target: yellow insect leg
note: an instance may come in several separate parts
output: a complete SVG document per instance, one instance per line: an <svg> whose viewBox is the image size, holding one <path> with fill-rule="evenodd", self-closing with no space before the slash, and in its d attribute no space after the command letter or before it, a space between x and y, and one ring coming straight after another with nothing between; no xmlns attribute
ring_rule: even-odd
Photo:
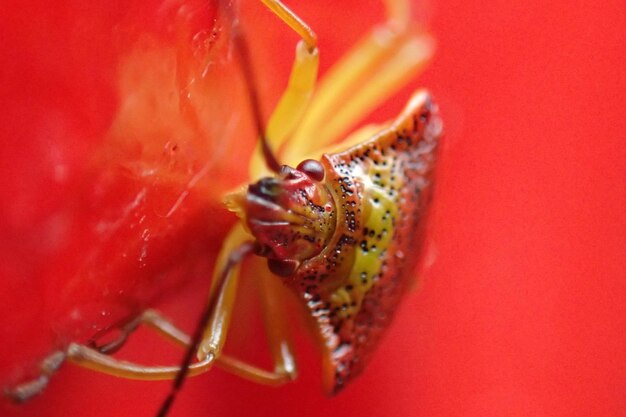
<svg viewBox="0 0 626 417"><path fill-rule="evenodd" d="M274 371L266 371L246 362L225 354L218 355L215 365L222 369L249 380L267 385L280 385L295 379L297 371L293 355L289 333L281 301L277 292L276 285L283 285L279 282L272 282L273 276L264 275L259 278L259 286L268 340L274 363ZM167 339L183 347L187 348L191 342L191 337L181 330L155 310L148 310L142 315L141 323L151 328Z"/></svg>
<svg viewBox="0 0 626 417"><path fill-rule="evenodd" d="M297 375L288 331L282 310L282 302L277 295L276 284L283 285L279 282L272 282L275 277L262 274L259 278L260 291L266 330L271 351L275 365L273 372L269 372L227 355L220 355L216 363L219 367L244 378L268 385L279 385L293 379ZM245 240L249 239L249 235L244 230L242 225L236 225L231 231L225 241L216 265L216 271L221 270L227 263L228 255Z"/></svg>
<svg viewBox="0 0 626 417"><path fill-rule="evenodd" d="M46 358L40 363L39 369L40 373L39 376L32 380L24 382L14 387L9 387L4 389L4 395L14 402L20 403L28 400L34 396L42 392L47 386L52 375L57 371L64 361L66 356L65 352L61 351L56 351Z"/></svg>
<svg viewBox="0 0 626 417"><path fill-rule="evenodd" d="M232 313L238 282L238 263L227 263L220 272L223 279L216 296L203 339L199 346L197 354L199 361L190 365L188 371L189 376L197 375L208 371L220 354L226 339ZM102 353L95 349L82 345L71 343L67 351L67 359L77 365L114 376L132 379L147 380L153 380L172 379L176 378L180 370L180 366L147 366L120 360ZM171 327L167 327L158 317L150 316L143 316L153 325L176 341L186 341L183 332L174 333Z"/></svg>
<svg viewBox="0 0 626 417"><path fill-rule="evenodd" d="M287 7L283 3L278 0L261 0L263 3L292 29L306 42L308 49L312 51L317 48L317 37L311 28L306 23Z"/></svg>
<svg viewBox="0 0 626 417"><path fill-rule="evenodd" d="M409 28L409 0L386 0L387 20L384 24L374 28L335 65L321 81L318 89L311 102L307 113L285 149L284 157L288 160L293 160L312 153L336 141L351 127L385 99L393 94L426 65L434 51L434 41L430 35L419 29Z"/></svg>
<svg viewBox="0 0 626 417"><path fill-rule="evenodd" d="M231 234L225 246L232 249L227 254L226 259L221 259L215 276L223 279L213 279L214 284L221 280L219 291L210 297L214 301L202 342L199 345L197 355L199 361L191 364L188 370L188 376L194 376L205 372L210 369L220 354L226 339L236 295L239 273L239 263L231 261L230 254L234 252L232 245L239 246L248 239L244 232ZM80 366L111 375L124 378L144 380L153 380L172 379L176 378L180 370L180 366L148 366L116 359L88 346L71 343L66 354L68 360ZM158 329L173 340L180 343L189 343L189 337L155 313L148 312L142 316L142 322ZM212 293L218 289L214 286Z"/></svg>
<svg viewBox="0 0 626 417"><path fill-rule="evenodd" d="M275 277L268 274L258 276L265 328L274 366L273 371L267 371L238 359L225 355L218 357L217 366L232 373L249 380L266 385L281 385L295 379L297 375L296 365L286 319L286 315L283 308L284 302L281 298L280 292L282 283Z"/></svg>
<svg viewBox="0 0 626 417"><path fill-rule="evenodd" d="M274 363L274 371L264 370L239 359L221 353L221 346L216 359L216 365L222 369L249 380L267 385L280 385L296 378L296 367L291 345L290 337L282 306L282 301L278 293L281 283L270 275L262 275L257 278L259 282L259 287L267 336ZM188 347L191 341L189 336L155 311L149 310L142 315L142 323L151 327L168 339L184 347ZM235 227L225 242L223 254L227 254L249 238L240 227ZM223 268L227 263L227 256L223 256L217 263L218 268ZM210 343L212 330L208 329L207 333L209 337L201 344Z"/></svg>
<svg viewBox="0 0 626 417"><path fill-rule="evenodd" d="M101 353L96 350L83 345L75 344L71 344L68 349L67 354L67 359L71 362L77 365L99 372L122 378L142 380L161 380L174 379L180 370L180 366L147 366L117 359ZM197 375L207 371L212 365L215 359L215 355L207 355L202 361L192 364L189 368L189 376Z"/></svg>
<svg viewBox="0 0 626 417"><path fill-rule="evenodd" d="M265 133L270 146L277 152L285 142L302 118L313 93L316 84L319 64L319 56L316 37L311 28L279 1L273 0L262 0L264 4L293 29L304 39L296 45L295 57L287 87L269 120ZM266 167L260 143L251 159L249 172L252 179L257 179L269 173ZM283 161L292 163L295 161Z"/></svg>

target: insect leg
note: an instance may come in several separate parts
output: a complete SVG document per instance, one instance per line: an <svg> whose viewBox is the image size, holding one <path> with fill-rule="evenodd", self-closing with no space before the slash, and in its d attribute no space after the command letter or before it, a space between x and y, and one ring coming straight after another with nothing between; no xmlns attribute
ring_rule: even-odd
<svg viewBox="0 0 626 417"><path fill-rule="evenodd" d="M316 84L319 64L319 55L317 47L317 37L308 25L294 13L278 0L261 0L264 4L303 39L296 45L295 56L286 90L281 97L268 122L265 134L266 140L273 149L279 150L302 118L313 93ZM251 178L258 178L267 173L265 156L262 151L263 143L259 143L250 163L250 172ZM284 161L293 164L299 161ZM252 84L251 89L256 88Z"/></svg>
<svg viewBox="0 0 626 417"><path fill-rule="evenodd" d="M263 3L301 37L306 44L309 50L314 50L317 46L317 37L313 31L303 20L287 7L279 0L261 0Z"/></svg>
<svg viewBox="0 0 626 417"><path fill-rule="evenodd" d="M128 339L131 333L135 331L139 325L144 325L155 331L160 335L173 342L184 347L188 347L191 342L191 337L177 327L170 321L157 311L152 309L147 309L139 317L121 328L122 333L117 339L109 343L103 345L89 344L88 346L95 349L101 353L110 354L117 352Z"/></svg>
<svg viewBox="0 0 626 417"><path fill-rule="evenodd" d="M275 366L273 371L267 371L228 355L222 354L217 357L215 365L222 369L247 379L266 385L279 385L294 379L296 375L295 362L293 358L290 340L284 314L274 285L281 283L271 281L273 277L264 275L259 277L259 281L266 329ZM141 323L153 329L171 341L183 347L189 347L192 338L177 327L155 310L147 310L142 316Z"/></svg>
<svg viewBox="0 0 626 417"><path fill-rule="evenodd" d="M4 390L4 394L13 401L19 403L26 401L42 392L48 384L51 376L58 370L64 361L66 356L64 352L60 351L56 351L42 361L39 367L40 375L36 378L30 381L25 382L13 387L8 388Z"/></svg>
<svg viewBox="0 0 626 417"><path fill-rule="evenodd" d="M255 245L249 241L245 241L231 251L226 253L222 252L218 261L217 275L212 287L208 302L199 319L187 350L176 375L169 393L159 411L157 416L166 416L183 384L187 376L196 374L195 367L209 359L209 367L220 354L225 343L232 315L239 275L239 266L244 259L253 252ZM236 231L227 238L225 248L241 237ZM199 358L200 362L192 364L194 354ZM224 262L223 256L227 256Z"/></svg>
<svg viewBox="0 0 626 417"><path fill-rule="evenodd" d="M145 324L153 328L157 328L162 334L166 334L169 338L184 344L189 342L189 338L176 328L158 313L153 310L146 310L142 315L120 327L120 335L114 340L105 344L99 345L94 341L85 346L79 345L69 348L73 350L78 349L84 354L99 359L101 358L100 354L110 355L118 351L125 343L130 335L141 324ZM37 395L43 391L47 386L52 376L66 360L68 356L68 351L58 350L47 357L39 364L39 376L29 381L21 383L19 385L5 389L4 394L13 401L18 402L24 402ZM115 362L115 360L109 357L109 359Z"/></svg>
<svg viewBox="0 0 626 417"><path fill-rule="evenodd" d="M71 343L67 351L67 359L71 362L90 369L115 376L133 379L148 380L175 379L179 378L181 369L185 369L185 375L194 376L205 372L210 369L220 353L225 341L235 297L238 277L237 268L240 261L251 249L250 244L244 244L239 251L232 252L223 268L218 275L216 283L204 313L201 329L195 333L191 345L197 347L198 362L192 363L190 359L181 366L146 366L113 358L87 346ZM159 329L170 338L180 343L189 344L189 339L180 331L161 317L148 313L141 320Z"/></svg>
<svg viewBox="0 0 626 417"><path fill-rule="evenodd" d="M142 323L151 328L164 337L173 342L184 347L188 347L191 343L191 337L177 327L167 319L155 310L149 309L144 312L142 316Z"/></svg>
<svg viewBox="0 0 626 417"><path fill-rule="evenodd" d="M386 22L374 28L336 64L329 71L322 80L305 116L284 152L284 157L288 159L309 154L335 141L359 120L386 98L393 94L425 66L434 52L434 40L424 31L409 22L409 0L386 0L387 18Z"/></svg>
<svg viewBox="0 0 626 417"><path fill-rule="evenodd" d="M267 137L273 149L279 149L286 141L302 118L313 93L317 78L319 59L318 50L310 51L302 41L296 45L295 57L287 87L280 99L268 122L267 129ZM265 164L261 150L261 144L257 144L257 152L252 155L250 163L250 178L258 178L266 174ZM284 160L288 164L294 165L298 160Z"/></svg>
<svg viewBox="0 0 626 417"><path fill-rule="evenodd" d="M292 89L293 93L286 94L285 98L287 102L282 105L283 110L279 111L283 116L271 123L272 127L266 130L263 120L260 102L257 92L256 82L252 66L252 61L248 45L242 29L234 15L232 9L225 4L223 8L227 13L231 13L230 20L232 24L232 41L235 46L235 50L239 57L241 68L247 87L252 114L260 139L259 144L261 152L262 161L266 168L275 173L280 172L281 165L273 149L278 149L278 145L283 141L284 132L289 129L299 120L304 107L297 105L303 100L307 102L317 74L317 38L313 31L296 15L278 0L262 0L264 4L303 38L303 46L296 49L296 62L293 66L302 70L296 72L308 75L304 77L298 77L299 87L305 87L304 95ZM259 170L263 171L263 164ZM276 134L276 139L271 138Z"/></svg>
<svg viewBox="0 0 626 417"><path fill-rule="evenodd" d="M87 346L96 350L102 353L110 355L115 353L122 348L130 336L142 322L142 315L130 321L117 326L115 326L111 329L107 329L101 333L106 333L114 328L119 331L118 337L111 341L103 344L98 344L97 342L100 335L96 335L93 339L86 343Z"/></svg>
<svg viewBox="0 0 626 417"><path fill-rule="evenodd" d="M217 366L241 377L262 384L276 386L292 381L297 375L296 365L292 352L291 342L282 301L277 286L283 284L274 277L269 275L260 275L259 280L259 289L261 298L266 332L274 364L274 371L268 371L227 355L221 355L218 359Z"/></svg>
<svg viewBox="0 0 626 417"><path fill-rule="evenodd" d="M114 358L84 345L72 343L68 348L67 353L67 357L68 361L80 366L103 373L118 377L141 380L155 380L172 379L176 377L180 369L180 366L147 366L117 359ZM189 366L189 375L192 376L206 372L212 365L215 359L215 355L208 355L202 360Z"/></svg>

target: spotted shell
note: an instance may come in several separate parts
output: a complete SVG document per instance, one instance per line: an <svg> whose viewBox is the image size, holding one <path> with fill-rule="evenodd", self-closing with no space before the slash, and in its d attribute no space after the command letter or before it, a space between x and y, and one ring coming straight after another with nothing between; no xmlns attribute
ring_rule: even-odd
<svg viewBox="0 0 626 417"><path fill-rule="evenodd" d="M302 264L295 273L285 279L286 284L297 292L308 308L324 349L324 385L329 392L336 393L363 369L393 316L399 302L414 278L415 268L423 244L426 215L433 191L437 145L443 129L436 108L427 92L417 92L403 112L391 126L369 140L340 153L323 155L321 160L326 172L324 183L334 200L336 207L336 227L332 237L322 252Z"/></svg>

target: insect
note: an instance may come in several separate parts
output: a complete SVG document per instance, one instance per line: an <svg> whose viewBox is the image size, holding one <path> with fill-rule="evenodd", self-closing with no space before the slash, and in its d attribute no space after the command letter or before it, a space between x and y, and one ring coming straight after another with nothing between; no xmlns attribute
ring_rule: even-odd
<svg viewBox="0 0 626 417"><path fill-rule="evenodd" d="M442 127L436 108L427 92L416 92L397 119L385 127L365 126L340 143L336 140L387 94L423 66L432 53L432 42L427 34L411 27L408 17L408 0L387 0L388 20L359 44L326 76L318 91L314 93L319 58L315 33L298 17L278 0L261 1L302 38L297 47L289 84L266 127L261 118L248 48L239 26L231 27L231 36L249 87L251 106L261 141L251 163L251 184L225 198L227 206L243 220L228 234L216 265L212 292L195 332L188 336L152 309L122 327L122 336L107 344L90 346L73 343L65 351L56 353L43 361L41 379L15 387L9 395L24 399L42 390L48 378L64 360L114 376L139 379L174 379L174 386L159 415L165 415L186 377L204 373L215 364L242 377L273 386L295 379L296 367L280 303L273 302L274 295L266 280L279 279L297 294L307 310L323 350L325 389L335 394L362 371L394 313L397 305L410 283L422 240L426 214L432 194L437 147ZM268 338L275 366L270 372L222 353L235 303L240 264L251 256L266 257L269 273L259 275L266 309ZM111 356L140 323L150 327L186 348L185 360L178 366L145 366L118 360ZM233 13L229 5L218 4L224 13ZM226 20L235 22L233 14Z"/></svg>

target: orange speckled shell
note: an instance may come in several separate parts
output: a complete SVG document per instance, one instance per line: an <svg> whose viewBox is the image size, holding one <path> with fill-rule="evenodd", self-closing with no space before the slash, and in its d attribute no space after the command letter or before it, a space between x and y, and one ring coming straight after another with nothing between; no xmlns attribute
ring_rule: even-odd
<svg viewBox="0 0 626 417"><path fill-rule="evenodd" d="M427 92L417 92L403 112L390 127L368 141L341 153L323 155L322 162L326 170L325 185L335 200L337 217L335 232L325 249L318 255L304 262L293 275L285 279L285 283L299 294L309 310L324 348L324 385L329 392L336 393L363 369L390 321L402 296L413 279L423 240L425 217L432 194L437 145L442 131L436 108Z"/></svg>

